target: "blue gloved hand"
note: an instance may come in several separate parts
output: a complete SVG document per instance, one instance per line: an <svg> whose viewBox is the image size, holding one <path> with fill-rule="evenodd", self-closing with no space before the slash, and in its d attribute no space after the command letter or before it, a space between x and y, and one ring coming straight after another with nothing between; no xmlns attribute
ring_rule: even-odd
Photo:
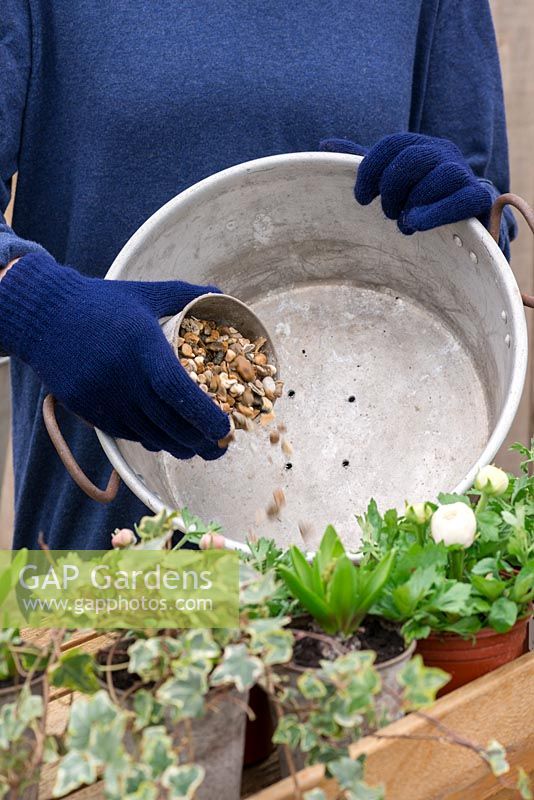
<svg viewBox="0 0 534 800"><path fill-rule="evenodd" d="M369 150L348 140L340 139L325 139L320 144L320 150L350 153L365 156L358 170L355 191L356 201L366 206L380 194L383 211L388 218L397 220L398 227L406 235L477 216L487 226L492 200L492 194L489 188L478 179L456 145L448 140L415 133L399 133L384 137Z"/></svg>
<svg viewBox="0 0 534 800"><path fill-rule="evenodd" d="M112 436L141 442L149 450L166 450L178 458L186 459L198 454L211 461L225 453L216 443L230 431L229 418L192 381L174 354L158 323L159 318L176 313L197 296L217 289L210 286L198 286L178 281L152 282L111 281L86 277L70 268L61 266L48 254L31 254L23 257L0 280L0 342L7 351L32 367L50 392L68 409Z"/></svg>

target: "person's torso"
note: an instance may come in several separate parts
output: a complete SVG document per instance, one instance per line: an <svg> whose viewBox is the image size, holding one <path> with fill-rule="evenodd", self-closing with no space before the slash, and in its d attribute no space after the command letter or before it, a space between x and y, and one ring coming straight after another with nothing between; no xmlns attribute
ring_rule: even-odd
<svg viewBox="0 0 534 800"><path fill-rule="evenodd" d="M178 3L174 0L123 0L74 3L69 0L30 0L34 33L32 72L23 131L14 227L19 234L40 241L58 258L88 273L103 275L126 240L151 213L173 196L201 178L233 164L274 153L317 149L320 138L338 136L369 144L387 132L408 129L413 67L422 0L398 0L384 4L381 0L303 0L292 4L282 0L193 0Z"/></svg>

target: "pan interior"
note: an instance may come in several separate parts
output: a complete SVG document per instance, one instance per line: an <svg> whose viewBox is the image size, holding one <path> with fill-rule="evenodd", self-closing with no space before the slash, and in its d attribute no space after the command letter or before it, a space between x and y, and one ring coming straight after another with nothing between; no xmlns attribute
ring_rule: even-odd
<svg viewBox="0 0 534 800"><path fill-rule="evenodd" d="M227 535L241 541L250 533L275 537L281 544L299 541L299 524L308 531L307 546L313 548L327 523L335 524L347 545L355 547L360 536L356 518L373 496L381 509L403 506L404 500L432 499L440 491L453 488L484 449L492 426L484 387L468 349L440 315L397 291L348 283L309 281L286 290L245 298L273 335L286 388L275 408L278 422L288 428L284 436L293 450L290 454L269 443L269 434L276 425L250 433L240 432L224 459L209 464L197 458L184 463L160 453L166 487L176 508L186 505L204 519L218 519ZM271 519L264 514L276 488L283 488L287 503L278 517Z"/></svg>

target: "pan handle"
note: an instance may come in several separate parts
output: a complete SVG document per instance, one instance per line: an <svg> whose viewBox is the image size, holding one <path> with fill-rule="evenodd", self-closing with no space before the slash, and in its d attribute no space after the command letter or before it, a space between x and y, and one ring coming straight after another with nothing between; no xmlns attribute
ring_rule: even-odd
<svg viewBox="0 0 534 800"><path fill-rule="evenodd" d="M512 193L506 193L499 196L495 201L490 211L489 232L498 244L499 240L500 226L502 213L505 205L511 205L521 213L533 234L534 232L534 211L524 199L516 194ZM522 294L523 304L527 307L534 309L534 296Z"/></svg>
<svg viewBox="0 0 534 800"><path fill-rule="evenodd" d="M68 473L73 480L91 499L104 504L110 503L116 497L120 484L120 477L114 468L111 474L105 490L100 489L89 479L77 463L60 430L55 413L56 399L49 393L45 398L43 404L43 416L45 425L53 445Z"/></svg>

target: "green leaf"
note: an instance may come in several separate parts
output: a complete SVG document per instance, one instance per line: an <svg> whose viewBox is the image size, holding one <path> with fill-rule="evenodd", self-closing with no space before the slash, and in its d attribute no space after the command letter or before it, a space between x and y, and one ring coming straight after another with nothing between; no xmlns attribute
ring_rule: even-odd
<svg viewBox="0 0 534 800"><path fill-rule="evenodd" d="M255 656L248 654L245 644L228 645L224 652L222 662L216 667L211 676L210 681L212 686L231 684L235 685L238 691L243 692L251 688L264 673L264 667L262 661Z"/></svg>
<svg viewBox="0 0 534 800"><path fill-rule="evenodd" d="M330 610L326 602L301 582L290 569L282 566L278 569L280 577L284 582L290 592L311 615L316 619L326 632L335 632L335 624Z"/></svg>
<svg viewBox="0 0 534 800"><path fill-rule="evenodd" d="M141 759L143 764L149 767L155 779L158 779L161 774L176 761L176 757L173 751L173 746L172 741L164 726L153 726L145 729L142 734L141 755Z"/></svg>
<svg viewBox="0 0 534 800"><path fill-rule="evenodd" d="M398 586L391 592L393 601L400 614L401 618L408 618L412 616L421 602L427 595L432 587L437 578L437 573L435 567L430 567L416 570L405 583Z"/></svg>
<svg viewBox="0 0 534 800"><path fill-rule="evenodd" d="M533 599L534 589L534 562L530 562L523 567L517 575L510 593L510 599L518 603L525 603Z"/></svg>
<svg viewBox="0 0 534 800"><path fill-rule="evenodd" d="M531 783L529 777L523 768L519 766L518 773L517 788L522 800L534 800L534 796L532 790Z"/></svg>
<svg viewBox="0 0 534 800"><path fill-rule="evenodd" d="M493 604L488 616L488 623L493 629L499 633L505 633L515 624L518 614L518 608L516 604L510 600L501 597Z"/></svg>
<svg viewBox="0 0 534 800"><path fill-rule="evenodd" d="M101 688L95 672L95 663L93 657L79 648L72 648L61 654L58 665L51 674L51 682L53 686L59 687L63 687L86 694L93 694Z"/></svg>
<svg viewBox="0 0 534 800"><path fill-rule="evenodd" d="M89 747L91 729L93 724L110 725L119 713L118 707L114 706L106 691L101 690L89 698L82 697L76 698L72 704L68 728L67 744L70 749L85 752Z"/></svg>
<svg viewBox="0 0 534 800"><path fill-rule="evenodd" d="M460 614L465 611L466 604L471 592L471 587L467 584L454 581L448 581L447 583L443 583L439 586L437 591L432 597L429 603L430 610L436 610L448 614Z"/></svg>
<svg viewBox="0 0 534 800"><path fill-rule="evenodd" d="M316 699L324 697L327 695L327 689L323 681L318 678L316 672L304 672L297 680L297 687L305 699Z"/></svg>
<svg viewBox="0 0 534 800"><path fill-rule="evenodd" d="M493 774L497 777L501 776L509 771L510 767L506 757L506 752L503 746L496 740L491 740L484 752L483 751L483 756L489 764Z"/></svg>
<svg viewBox="0 0 534 800"><path fill-rule="evenodd" d="M363 779L364 762L362 758L356 759L352 759L347 757L328 763L328 772L335 778L342 789L350 789L354 782Z"/></svg>
<svg viewBox="0 0 534 800"><path fill-rule="evenodd" d="M53 798L65 796L81 786L93 784L97 779L97 774L96 763L90 754L74 751L70 751L60 760L53 792Z"/></svg>
<svg viewBox="0 0 534 800"><path fill-rule="evenodd" d="M299 548L295 546L291 546L289 550L294 573L302 584L309 590L314 590L311 565L308 562L306 558Z"/></svg>
<svg viewBox="0 0 534 800"><path fill-rule="evenodd" d="M472 574L470 578L471 583L478 592L492 602L502 595L506 587L505 581L493 578L485 578L480 575Z"/></svg>
<svg viewBox="0 0 534 800"><path fill-rule="evenodd" d="M458 502L462 502L471 507L471 503L469 497L463 495L452 493L439 493L438 496L439 503L442 505L452 504Z"/></svg>
<svg viewBox="0 0 534 800"><path fill-rule="evenodd" d="M456 633L461 636L464 637L474 636L482 627L482 623L480 619L477 615L470 615L454 622L446 622L440 629L449 632Z"/></svg>
<svg viewBox="0 0 534 800"><path fill-rule="evenodd" d="M356 576L356 569L348 557L344 555L338 559L333 573L328 585L326 599L331 611L335 618L338 630L347 636L351 631L351 624L356 608L359 604L358 591L358 582Z"/></svg>
<svg viewBox="0 0 534 800"><path fill-rule="evenodd" d="M377 564L371 568L360 568L360 596L358 599L357 608L354 609L354 616L361 620L376 601L380 595L392 572L395 559L397 555L396 550L392 550Z"/></svg>
<svg viewBox="0 0 534 800"><path fill-rule="evenodd" d="M294 749L298 747L300 740L302 731L302 727L298 720L298 717L294 714L285 714L279 721L272 738L273 743L278 744L285 744Z"/></svg>
<svg viewBox="0 0 534 800"><path fill-rule="evenodd" d="M325 530L315 557L321 575L328 569L331 563L345 554L345 549L334 527L330 524Z"/></svg>
<svg viewBox="0 0 534 800"><path fill-rule="evenodd" d="M205 709L205 699L208 689L205 671L191 666L180 669L157 689L156 698L162 705L172 705L181 719L202 717Z"/></svg>
<svg viewBox="0 0 534 800"><path fill-rule="evenodd" d="M450 679L449 675L441 669L432 667L426 667L421 656L416 654L398 674L397 679L400 685L404 688L403 697L406 707L411 710L415 710L434 702L439 689L446 685Z"/></svg>
<svg viewBox="0 0 534 800"><path fill-rule="evenodd" d="M165 640L161 637L153 637L146 639L137 639L128 649L128 654L129 660L128 669L129 673L138 674L144 681L157 680L161 677L164 665L168 660L165 648Z"/></svg>
<svg viewBox="0 0 534 800"><path fill-rule="evenodd" d="M169 797L173 800L191 800L204 779L205 775L205 770L200 764L187 764L178 766L170 766L162 776L161 781L163 787L169 789Z"/></svg>

